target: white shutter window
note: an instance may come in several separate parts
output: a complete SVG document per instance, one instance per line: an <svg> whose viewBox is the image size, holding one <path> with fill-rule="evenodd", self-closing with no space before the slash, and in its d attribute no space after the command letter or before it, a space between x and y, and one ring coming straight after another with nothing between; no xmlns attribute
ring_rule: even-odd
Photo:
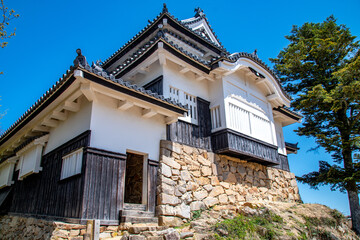
<svg viewBox="0 0 360 240"><path fill-rule="evenodd" d="M63 157L62 167L61 172L61 180L81 173L82 165L83 149L81 148Z"/></svg>
<svg viewBox="0 0 360 240"><path fill-rule="evenodd" d="M12 181L13 177L14 168L18 157L14 157L7 159L7 160L0 164L0 189L4 187L9 186L15 182Z"/></svg>
<svg viewBox="0 0 360 240"><path fill-rule="evenodd" d="M42 156L43 148L49 137L49 135L45 135L35 140L17 152L16 155L20 158L19 165L19 175L18 179L21 180L30 175L35 173L39 173L42 169L41 164L41 160Z"/></svg>

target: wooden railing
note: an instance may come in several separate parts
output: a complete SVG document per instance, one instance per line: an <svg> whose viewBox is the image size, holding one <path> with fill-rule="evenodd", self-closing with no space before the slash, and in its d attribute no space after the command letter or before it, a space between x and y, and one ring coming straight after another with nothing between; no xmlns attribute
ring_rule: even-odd
<svg viewBox="0 0 360 240"><path fill-rule="evenodd" d="M280 165L280 157L278 151L278 147L235 131L230 129L225 129L212 133L211 139L213 152L218 153L232 155L237 156L245 160L253 161L268 165Z"/></svg>

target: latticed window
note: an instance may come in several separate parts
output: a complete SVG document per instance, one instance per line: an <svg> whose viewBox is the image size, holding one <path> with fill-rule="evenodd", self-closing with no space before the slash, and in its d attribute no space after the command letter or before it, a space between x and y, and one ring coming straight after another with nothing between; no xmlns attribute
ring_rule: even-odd
<svg viewBox="0 0 360 240"><path fill-rule="evenodd" d="M185 116L180 118L182 120L190 122L194 124L198 124L197 100L196 97L179 89L170 86L170 97L171 99L179 102L188 107L188 112Z"/></svg>

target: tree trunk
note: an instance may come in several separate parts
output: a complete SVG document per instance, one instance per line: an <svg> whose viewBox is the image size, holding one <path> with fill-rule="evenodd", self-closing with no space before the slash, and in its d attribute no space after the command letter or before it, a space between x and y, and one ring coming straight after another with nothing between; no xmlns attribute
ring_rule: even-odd
<svg viewBox="0 0 360 240"><path fill-rule="evenodd" d="M349 201L350 209L352 224L352 228L359 237L360 235L360 209L358 191L348 190L348 197Z"/></svg>

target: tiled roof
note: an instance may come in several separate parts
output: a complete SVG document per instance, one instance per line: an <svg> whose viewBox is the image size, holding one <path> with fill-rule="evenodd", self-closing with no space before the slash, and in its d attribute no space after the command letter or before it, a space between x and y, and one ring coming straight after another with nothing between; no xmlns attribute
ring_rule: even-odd
<svg viewBox="0 0 360 240"><path fill-rule="evenodd" d="M121 79L116 79L112 74L108 74L96 65L94 65L91 67L88 65L84 67L80 66L77 67L71 66L69 70L67 70L65 74L45 93L17 120L0 136L0 142L9 134L13 131L26 119L54 94L69 78L73 74L74 70L78 69L82 69L95 74L104 78L112 81L122 86L123 87L128 89L158 100L159 101L182 109L186 112L186 106L182 105L181 103L177 102L158 94L151 91L130 83Z"/></svg>
<svg viewBox="0 0 360 240"><path fill-rule="evenodd" d="M213 63L218 62L218 61L223 59L227 60L231 62L236 62L238 59L243 58L247 58L257 63L270 73L272 75L279 85L282 91L287 98L291 100L292 99L291 97L283 88L280 80L274 71L264 62L259 58L258 57L257 55L244 52L237 52L239 53L232 54L225 57L220 58L216 59L213 59Z"/></svg>
<svg viewBox="0 0 360 240"><path fill-rule="evenodd" d="M170 104L179 108L186 109L186 106L176 101L169 99L171 98L166 98L162 95L159 95L158 93L150 91L131 83L120 78L116 80L113 74L109 74L100 67L101 66L94 65L91 67L88 65L82 68L84 69L99 76L112 81L128 89L139 93L143 95L147 95L148 96L169 104Z"/></svg>
<svg viewBox="0 0 360 240"><path fill-rule="evenodd" d="M160 18L166 15L166 16L170 18L181 26L202 39L214 47L218 49L222 52L224 52L224 55L229 54L229 53L221 44L219 40L220 46L216 44L210 40L204 37L199 33L195 31L188 26L180 20L176 18L172 15L167 12L169 11L164 11L157 15L151 22L150 19L148 25L141 30L131 39L102 63L102 65L104 65L111 61L111 60L119 54L125 49L133 42L143 34L150 28L155 25ZM208 24L215 37L217 38L210 25ZM205 21L208 23L207 19L205 17Z"/></svg>
<svg viewBox="0 0 360 240"><path fill-rule="evenodd" d="M212 33L216 39L217 41L224 50L225 50L224 46L223 46L215 32L211 26L205 14L202 15L202 16L190 18L190 19L181 20L182 24L186 26L190 25L194 23L199 22L203 19L205 20Z"/></svg>

